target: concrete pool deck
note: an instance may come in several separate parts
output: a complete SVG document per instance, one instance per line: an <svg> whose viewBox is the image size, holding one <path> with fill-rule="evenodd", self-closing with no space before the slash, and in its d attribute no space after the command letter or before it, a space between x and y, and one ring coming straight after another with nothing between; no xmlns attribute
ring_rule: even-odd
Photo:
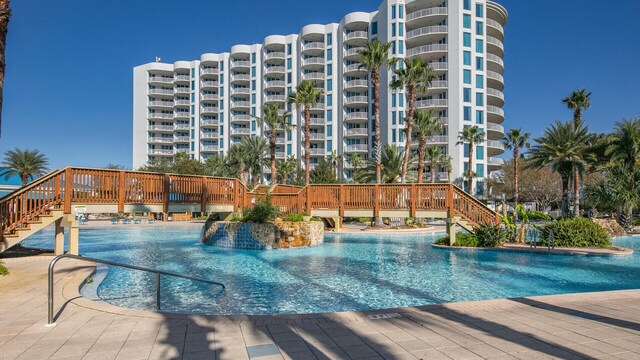
<svg viewBox="0 0 640 360"><path fill-rule="evenodd" d="M54 327L46 327L47 277L46 269L52 256L38 256L3 260L11 272L9 276L0 277L0 359L317 359L592 359L640 359L640 290L632 290L493 300L363 312L299 315L255 316L207 316L166 314L125 309L79 297L78 287L93 270L93 266L70 260L61 260L56 276L55 311L63 307Z"/></svg>

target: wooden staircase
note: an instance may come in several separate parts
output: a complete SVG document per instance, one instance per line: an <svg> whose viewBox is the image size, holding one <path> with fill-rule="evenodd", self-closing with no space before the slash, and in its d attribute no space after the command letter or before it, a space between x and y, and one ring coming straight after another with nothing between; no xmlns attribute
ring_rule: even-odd
<svg viewBox="0 0 640 360"><path fill-rule="evenodd" d="M69 214L65 215L63 210L52 210L38 216L33 219L7 233L2 236L2 241L0 244L0 252L2 252L26 239L27 238L59 220L64 218L68 220Z"/></svg>

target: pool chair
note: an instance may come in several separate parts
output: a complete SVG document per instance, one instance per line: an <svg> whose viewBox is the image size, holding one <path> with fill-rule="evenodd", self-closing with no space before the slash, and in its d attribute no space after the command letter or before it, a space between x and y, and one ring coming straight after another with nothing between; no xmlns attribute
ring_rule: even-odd
<svg viewBox="0 0 640 360"><path fill-rule="evenodd" d="M80 224L83 225L87 225L89 221L86 219L84 218L80 220Z"/></svg>
<svg viewBox="0 0 640 360"><path fill-rule="evenodd" d="M147 222L147 224L153 224L155 223L155 219L148 219Z"/></svg>
<svg viewBox="0 0 640 360"><path fill-rule="evenodd" d="M122 224L131 224L131 220L127 219L123 220L122 219Z"/></svg>
<svg viewBox="0 0 640 360"><path fill-rule="evenodd" d="M134 219L133 222L135 224L141 224L141 220L139 219Z"/></svg>
<svg viewBox="0 0 640 360"><path fill-rule="evenodd" d="M111 224L114 225L115 225L119 224L119 220L113 219L112 221L111 219Z"/></svg>

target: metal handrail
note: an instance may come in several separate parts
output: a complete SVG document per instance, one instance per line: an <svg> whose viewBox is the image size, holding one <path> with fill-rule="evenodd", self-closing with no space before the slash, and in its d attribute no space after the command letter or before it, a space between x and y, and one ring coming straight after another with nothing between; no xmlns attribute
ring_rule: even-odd
<svg viewBox="0 0 640 360"><path fill-rule="evenodd" d="M138 266L125 264L104 260L81 256L68 254L64 254L55 257L50 263L48 271L48 325L50 326L54 324L53 319L53 311L54 301L53 297L54 287L54 283L53 279L55 266L58 261L64 258L69 258L84 261L120 267L147 272L155 273L156 281L156 306L159 311L161 307L160 298L160 275L176 277L194 281L204 282L213 285L217 285L221 287L223 293L226 289L225 285L221 283L197 278L170 272L154 269L146 268Z"/></svg>

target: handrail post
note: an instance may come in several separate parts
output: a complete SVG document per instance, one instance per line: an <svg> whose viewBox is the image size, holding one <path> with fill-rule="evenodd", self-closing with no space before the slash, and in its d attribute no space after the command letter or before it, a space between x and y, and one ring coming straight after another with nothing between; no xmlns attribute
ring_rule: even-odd
<svg viewBox="0 0 640 360"><path fill-rule="evenodd" d="M207 201L207 187L206 178L203 176L201 179L201 213L206 213Z"/></svg>
<svg viewBox="0 0 640 360"><path fill-rule="evenodd" d="M125 171L121 170L120 172L119 170L119 176L118 197L118 212L120 213L124 213L124 206L126 191L126 186L125 181L126 183Z"/></svg>
<svg viewBox="0 0 640 360"><path fill-rule="evenodd" d="M64 198L64 213L68 214L71 213L72 191L74 179L73 181L73 175L72 168L69 167L65 169Z"/></svg>
<svg viewBox="0 0 640 360"><path fill-rule="evenodd" d="M447 194L447 207L449 212L449 216L453 216L454 214L454 189L453 184L449 184Z"/></svg>
<svg viewBox="0 0 640 360"><path fill-rule="evenodd" d="M169 173L164 175L163 184L163 194L164 196L163 201L164 199L163 206L163 212L165 215L168 214L169 210L170 192L170 177Z"/></svg>
<svg viewBox="0 0 640 360"><path fill-rule="evenodd" d="M338 212L339 216L342 220L343 216L344 218L345 204L344 185L340 184L342 185L339 185L339 207Z"/></svg>

